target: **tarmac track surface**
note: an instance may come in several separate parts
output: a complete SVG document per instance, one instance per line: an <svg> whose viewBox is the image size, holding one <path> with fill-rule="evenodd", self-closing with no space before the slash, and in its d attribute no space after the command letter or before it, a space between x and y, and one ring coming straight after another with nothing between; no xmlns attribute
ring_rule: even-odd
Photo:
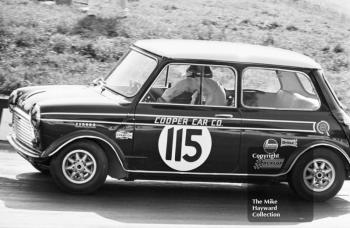
<svg viewBox="0 0 350 228"><path fill-rule="evenodd" d="M219 226L242 227L270 227L271 223L248 222L248 195L263 192L276 196L281 203L282 212L287 214L296 221L285 223L272 223L274 228L286 225L296 227L347 227L350 222L350 181L346 181L342 189L336 197L326 202L312 205L301 201L295 197L286 184L266 185L261 186L240 184L221 184L143 181L127 182L108 179L104 186L95 194L86 196L65 194L59 191L49 177L41 174L6 145L0 144L0 227L31 227L35 228L44 227L85 227L153 227L215 227ZM345 15L350 17L350 0L327 0L323 1L307 0L323 6L327 5ZM302 220L311 215L312 222L305 222Z"/></svg>
<svg viewBox="0 0 350 228"><path fill-rule="evenodd" d="M258 223L248 221L248 196L264 192L279 200L282 215L289 215L295 220L287 223L273 223L274 227L278 227L283 224L298 227L328 227L334 225L338 227L347 227L347 223L350 222L350 181L345 183L340 193L334 198L324 203L314 204L306 203L295 197L286 184L260 185L233 184L217 183L219 184L199 183L147 181L128 182L108 179L104 186L95 194L86 196L78 195L72 195L60 192L52 181L50 177L37 172L31 165L18 155L8 146L0 146L0 227L31 227L36 228L45 227L194 227L239 226L244 227L271 226L271 223ZM312 222L303 222L308 220L311 216Z"/></svg>

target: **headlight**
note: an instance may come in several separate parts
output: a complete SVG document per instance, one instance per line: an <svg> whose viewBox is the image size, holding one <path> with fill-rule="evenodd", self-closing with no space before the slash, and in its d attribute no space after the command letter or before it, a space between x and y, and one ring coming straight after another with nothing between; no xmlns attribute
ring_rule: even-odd
<svg viewBox="0 0 350 228"><path fill-rule="evenodd" d="M40 122L41 113L40 112L40 106L38 104L34 104L34 105L30 111L30 119L32 124L35 128L39 126Z"/></svg>
<svg viewBox="0 0 350 228"><path fill-rule="evenodd" d="M8 100L9 107L11 111L12 111L14 107L16 104L17 100L19 96L18 90L14 90L10 95L9 99Z"/></svg>

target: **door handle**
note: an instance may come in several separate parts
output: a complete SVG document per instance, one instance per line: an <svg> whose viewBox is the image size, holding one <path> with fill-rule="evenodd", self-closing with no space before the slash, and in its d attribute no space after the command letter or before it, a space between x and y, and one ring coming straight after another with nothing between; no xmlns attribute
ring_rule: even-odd
<svg viewBox="0 0 350 228"><path fill-rule="evenodd" d="M220 118L233 118L233 115L231 114L215 114L215 117Z"/></svg>

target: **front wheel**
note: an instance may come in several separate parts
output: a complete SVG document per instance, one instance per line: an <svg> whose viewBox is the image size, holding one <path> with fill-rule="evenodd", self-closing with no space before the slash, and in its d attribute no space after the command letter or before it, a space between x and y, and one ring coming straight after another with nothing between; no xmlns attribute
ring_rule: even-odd
<svg viewBox="0 0 350 228"><path fill-rule="evenodd" d="M331 150L320 148L307 153L301 157L295 165L291 173L289 183L298 196L304 199L312 201L325 201L335 196L342 187L345 177L345 168L341 159Z"/></svg>
<svg viewBox="0 0 350 228"><path fill-rule="evenodd" d="M102 149L95 143L87 140L83 140L71 144L62 149L57 156L54 157L50 165L50 172L56 184L64 191L74 193L91 193L98 189L106 180L108 168L108 161Z"/></svg>

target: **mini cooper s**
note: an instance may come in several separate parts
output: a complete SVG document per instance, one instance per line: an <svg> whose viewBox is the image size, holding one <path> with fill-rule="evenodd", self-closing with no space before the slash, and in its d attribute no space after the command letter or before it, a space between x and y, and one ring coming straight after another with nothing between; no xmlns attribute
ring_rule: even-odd
<svg viewBox="0 0 350 228"><path fill-rule="evenodd" d="M60 188L71 193L90 193L98 189L105 181L107 176L130 181L138 179L220 182L287 182L297 195L307 200L324 201L336 195L345 180L349 178L350 162L350 119L324 75L320 65L307 56L284 49L239 43L185 40L144 40L134 43L108 75L97 79L89 85L32 86L14 90L9 99L9 107L13 114L13 134L8 137L10 144L39 171L50 174Z"/></svg>

